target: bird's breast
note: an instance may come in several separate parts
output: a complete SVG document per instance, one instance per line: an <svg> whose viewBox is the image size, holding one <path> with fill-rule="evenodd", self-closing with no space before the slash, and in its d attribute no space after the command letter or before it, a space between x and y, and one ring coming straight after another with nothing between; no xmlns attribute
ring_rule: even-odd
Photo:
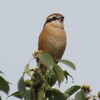
<svg viewBox="0 0 100 100"><path fill-rule="evenodd" d="M66 34L63 28L60 28L56 27L58 28L52 27L46 27L48 28L45 27L43 31L41 33L39 37L39 47L38 48L39 50L43 50L43 52L47 52L47 53L51 54L51 56L55 59L60 59L62 56L66 46Z"/></svg>
<svg viewBox="0 0 100 100"><path fill-rule="evenodd" d="M52 45L54 48L58 48L61 47L66 44L66 34L64 30L65 29L61 29L57 28L59 29L56 28L54 29L50 29L52 30L47 33L47 38L48 44Z"/></svg>

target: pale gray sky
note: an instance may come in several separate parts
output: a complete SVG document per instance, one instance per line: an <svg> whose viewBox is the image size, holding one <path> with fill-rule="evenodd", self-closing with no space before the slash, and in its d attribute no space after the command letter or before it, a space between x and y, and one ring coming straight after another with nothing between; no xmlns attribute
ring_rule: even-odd
<svg viewBox="0 0 100 100"><path fill-rule="evenodd" d="M65 16L65 29L67 33L68 41L67 49L66 50L64 54L63 58L66 59L73 61L75 64L77 69L76 71L72 71L72 70L65 66L64 65L64 69L68 70L72 75L74 78L74 82L73 84L70 78L67 86L65 85L61 85L61 89L62 91L72 85L77 84L81 85L85 84L89 84L93 89L93 93L95 93L100 90L100 80L99 76L100 72L100 44L99 46L100 40L100 0L47 0L0 0L0 70L2 70L6 75L6 79L10 81L12 84L10 93L15 92L17 89L17 83L24 69L24 67L27 63L32 57L32 52L33 52L38 49L37 48L37 43L39 34L41 31L46 18L49 14L51 14L55 12L59 12ZM11 97L12 98L8 98L8 100L18 100L18 99ZM3 96L3 100L5 100L6 96L6 95L2 94Z"/></svg>

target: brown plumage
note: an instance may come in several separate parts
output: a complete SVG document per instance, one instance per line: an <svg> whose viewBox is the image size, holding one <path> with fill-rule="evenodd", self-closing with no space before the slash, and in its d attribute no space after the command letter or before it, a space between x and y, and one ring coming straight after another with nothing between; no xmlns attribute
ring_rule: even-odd
<svg viewBox="0 0 100 100"><path fill-rule="evenodd" d="M66 34L64 28L63 22L64 18L63 15L62 15L58 13L54 13L54 14L49 15L46 20L45 24L44 24L42 32L40 34L38 44L38 50L42 50L44 52L48 53L52 56L54 60L61 59L61 57L62 57L65 50L66 44Z"/></svg>

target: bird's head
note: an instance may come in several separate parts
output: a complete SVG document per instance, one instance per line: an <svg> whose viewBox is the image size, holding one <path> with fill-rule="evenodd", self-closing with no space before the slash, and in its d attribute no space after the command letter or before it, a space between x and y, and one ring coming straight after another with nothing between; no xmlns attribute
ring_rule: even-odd
<svg viewBox="0 0 100 100"><path fill-rule="evenodd" d="M52 25L56 27L60 27L63 28L63 26L64 16L62 14L56 13L52 13L54 14L49 15L46 20L45 25L49 25L47 24Z"/></svg>

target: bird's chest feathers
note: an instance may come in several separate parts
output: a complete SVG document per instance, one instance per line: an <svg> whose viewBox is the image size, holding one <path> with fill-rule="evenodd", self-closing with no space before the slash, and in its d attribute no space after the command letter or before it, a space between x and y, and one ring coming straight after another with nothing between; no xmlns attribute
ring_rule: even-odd
<svg viewBox="0 0 100 100"><path fill-rule="evenodd" d="M51 27L50 29L50 26L46 34L46 40L48 44L48 46L52 46L49 48L59 48L63 46L64 44L65 46L66 36L64 29L58 28L53 28Z"/></svg>

